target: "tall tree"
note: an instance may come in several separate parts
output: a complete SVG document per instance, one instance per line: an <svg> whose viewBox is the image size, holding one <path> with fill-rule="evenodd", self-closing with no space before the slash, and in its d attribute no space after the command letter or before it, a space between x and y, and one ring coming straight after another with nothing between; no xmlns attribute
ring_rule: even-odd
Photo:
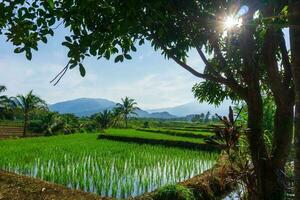
<svg viewBox="0 0 300 200"><path fill-rule="evenodd" d="M138 105L137 104L134 99L128 98L130 97L126 97L123 99L122 97L122 103L117 103L117 109L124 118L126 129L128 126L128 120L130 115L135 114L136 116L136 112L135 111L139 109L136 105Z"/></svg>
<svg viewBox="0 0 300 200"><path fill-rule="evenodd" d="M95 119L98 124L102 130L104 130L110 127L113 123L113 114L112 112L108 110L104 110L104 111L99 113L99 114L96 115Z"/></svg>
<svg viewBox="0 0 300 200"><path fill-rule="evenodd" d="M0 106L3 106L4 102L7 100L7 96L5 95L1 95L0 98ZM6 91L7 89L5 86L1 85L0 86L0 94Z"/></svg>
<svg viewBox="0 0 300 200"><path fill-rule="evenodd" d="M16 102L19 107L23 110L24 116L24 120L23 135L25 138L27 131L28 123L30 114L33 110L40 109L46 109L47 107L47 105L44 100L33 94L33 93L32 89L29 93L24 96L25 95L18 95L15 99Z"/></svg>
<svg viewBox="0 0 300 200"><path fill-rule="evenodd" d="M294 142L296 155L295 156L294 166L295 176L295 199L300 199L300 0L289 0L289 22L290 26L289 28L290 34L291 54L292 60L291 62L293 71L295 88L295 97L296 95L295 102L296 106L295 107L295 138Z"/></svg>
<svg viewBox="0 0 300 200"><path fill-rule="evenodd" d="M258 199L282 199L283 185L280 180L289 149L292 137L292 127L294 96L291 68L289 57L281 27L281 12L288 1L269 1L251 0L231 1L223 0L217 1L197 0L189 1L169 0L165 1L155 0L137 1L107 1L58 0L38 1L16 1L4 0L0 5L1 12L0 29L16 47L15 53L25 52L27 58L31 59L31 49L36 50L39 41L47 42L47 36L52 34L56 27L54 23L63 23L65 27L70 29L70 33L62 44L69 49L68 55L69 61L67 65L57 76L58 82L67 70L78 66L82 77L86 72L82 62L86 56L95 56L108 59L113 58L118 62L131 59L130 53L137 50L137 44L142 45L146 41L150 42L154 49L161 51L166 58L174 61L180 66L198 78L205 80L198 91L209 101L221 101L225 98L238 99L245 101L248 108L248 138L250 145L251 156L255 171L257 188L256 194ZM276 112L274 120L274 137L272 151L268 153L263 136L263 100L261 96L266 93L273 94L276 107ZM205 64L205 70L201 72L186 62L190 49L194 49Z"/></svg>

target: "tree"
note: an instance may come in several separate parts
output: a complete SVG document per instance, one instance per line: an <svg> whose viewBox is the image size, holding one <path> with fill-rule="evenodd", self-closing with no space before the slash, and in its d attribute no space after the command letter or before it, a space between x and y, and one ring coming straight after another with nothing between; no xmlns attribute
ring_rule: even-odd
<svg viewBox="0 0 300 200"><path fill-rule="evenodd" d="M99 114L96 115L95 119L96 121L99 125L102 130L104 130L110 127L113 123L113 114L112 112L108 110L104 110L104 111L99 113Z"/></svg>
<svg viewBox="0 0 300 200"><path fill-rule="evenodd" d="M80 75L85 76L85 69L82 63L86 56L95 56L108 59L113 57L116 63L131 59L130 53L136 50L136 44L142 45L146 41L150 42L155 50L160 50L165 57L172 60L192 74L205 81L195 86L194 91L199 100L205 100L211 103L219 103L226 98L245 101L248 109L248 125L249 131L247 135L250 146L251 157L256 177L256 199L281 199L283 195L283 184L279 180L282 174L291 143L292 137L294 94L291 65L282 30L287 20L281 15L288 1L261 1L257 0L229 1L208 1L204 0L184 1L173 0L161 1L157 0L151 1L92 1L72 0L56 1L52 0L44 1L16 1L4 0L0 5L1 12L0 29L16 47L15 53L25 52L27 58L31 59L31 49L36 50L39 41L47 42L47 36L52 35L55 28L54 24L61 22L71 32L63 43L69 50L68 54L69 62L57 76L58 82L67 70L79 66ZM269 155L263 136L263 100L262 96L267 94L273 95L276 106L276 111L274 119L274 128L273 147ZM205 68L202 73L186 63L187 56L190 49L194 49L205 64Z"/></svg>
<svg viewBox="0 0 300 200"><path fill-rule="evenodd" d="M32 89L29 93L24 96L25 95L18 95L15 99L17 105L22 109L24 116L24 122L23 133L23 137L26 137L27 130L30 114L33 110L40 109L46 109L47 107L47 105L44 100L33 94L33 93Z"/></svg>
<svg viewBox="0 0 300 200"><path fill-rule="evenodd" d="M295 199L300 199L300 32L299 28L300 24L300 12L299 14L300 6L300 0L289 0L289 18L290 30L289 28L290 33L291 55L291 61L293 72L294 77L295 93L295 134L295 158L294 162L295 182L295 188L294 186L295 194Z"/></svg>
<svg viewBox="0 0 300 200"><path fill-rule="evenodd" d="M138 115L134 112L139 109L136 105L138 105L137 104L134 99L128 98L130 97L126 97L123 99L122 97L122 103L117 103L116 108L117 106L117 109L124 118L125 124L126 129L128 126L128 121L130 114Z"/></svg>
<svg viewBox="0 0 300 200"><path fill-rule="evenodd" d="M12 99L14 98L10 97L10 99L8 96L4 95L0 95L0 113L0 118L9 119L13 119L14 117L14 112L13 112L16 107L16 105ZM4 86L0 85L0 94L3 92L4 92L8 89Z"/></svg>
<svg viewBox="0 0 300 200"><path fill-rule="evenodd" d="M0 98L0 110L2 106L3 108L4 106L4 105L7 100L7 96L5 95L1 95ZM7 90L5 86L1 85L0 86L0 94L6 91Z"/></svg>
<svg viewBox="0 0 300 200"><path fill-rule="evenodd" d="M210 118L210 112L208 111L205 116L205 119L204 120L206 123L209 122Z"/></svg>

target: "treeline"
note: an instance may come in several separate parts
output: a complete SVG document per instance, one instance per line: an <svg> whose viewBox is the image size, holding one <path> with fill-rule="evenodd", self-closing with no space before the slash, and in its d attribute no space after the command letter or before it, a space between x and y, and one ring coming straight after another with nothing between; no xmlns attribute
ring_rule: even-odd
<svg viewBox="0 0 300 200"><path fill-rule="evenodd" d="M128 127L128 123L129 117L136 114L135 112L138 108L135 100L128 97L126 97L111 110L105 110L89 117L84 117L80 118L72 114L60 114L57 112L50 111L45 101L31 91L25 95L18 95L15 97L9 97L5 95L0 95L0 120L22 121L23 125L23 136L27 136L27 131L34 133L39 133L47 135L60 134L58 133L69 134L77 132L92 132L104 130L110 127ZM0 86L0 94L6 91L6 86Z"/></svg>

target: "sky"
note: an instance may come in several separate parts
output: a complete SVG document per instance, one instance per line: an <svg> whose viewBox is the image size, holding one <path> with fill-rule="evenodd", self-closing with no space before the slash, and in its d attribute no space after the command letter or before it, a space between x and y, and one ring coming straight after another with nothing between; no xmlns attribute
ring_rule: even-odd
<svg viewBox="0 0 300 200"><path fill-rule="evenodd" d="M56 31L55 36L48 39L48 44L41 44L38 51L33 53L33 59L30 61L26 60L25 55L13 53L14 48L11 44L7 42L5 36L0 36L0 85L5 85L8 89L6 93L9 96L14 96L20 94L24 94L32 90L49 104L83 97L88 98L103 98L118 102L124 97L127 96L136 100L141 108L146 109L153 109L171 107L195 101L193 94L191 90L194 84L202 80L197 78L171 60L166 60L160 53L153 50L149 44L139 47L136 53L131 54L133 59L122 63L114 63L113 59L109 61L103 59L89 58L84 61L87 73L83 79L80 75L78 68L70 69L56 87L49 83L61 69L65 66L68 61L67 56L67 49L61 45L67 31L61 28ZM188 63L196 69L202 72L204 65L197 53L192 50L189 54Z"/></svg>
<svg viewBox="0 0 300 200"><path fill-rule="evenodd" d="M88 98L105 98L117 102L123 97L128 96L135 99L142 108L148 109L152 109L177 106L188 102L195 101L193 94L191 90L193 85L201 80L195 77L171 60L165 60L163 56L159 52L155 52L149 44L139 47L136 53L132 54L133 59L122 63L114 63L113 59L109 61L103 59L89 58L84 61L87 73L83 79L80 75L78 68L68 71L57 87L49 83L52 78L65 66L68 61L67 56L67 49L61 45L66 33L62 28L56 32L55 37L48 38L48 44L41 44L38 51L33 53L33 59L30 61L26 60L25 55L13 53L14 48L11 44L7 42L5 36L0 36L0 85L5 85L8 89L6 93L9 96L14 96L18 94L24 94L33 89L34 93L38 95L50 104L66 100L85 97ZM192 64L195 68L201 71L204 65L195 52L190 52L188 63Z"/></svg>

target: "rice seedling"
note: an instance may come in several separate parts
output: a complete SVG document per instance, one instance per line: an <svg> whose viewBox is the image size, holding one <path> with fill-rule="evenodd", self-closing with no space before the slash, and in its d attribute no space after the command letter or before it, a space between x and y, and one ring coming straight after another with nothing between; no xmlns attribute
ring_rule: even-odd
<svg viewBox="0 0 300 200"><path fill-rule="evenodd" d="M13 140L8 140L0 141L0 169L27 175L64 185L68 187L96 193L105 196L109 196L119 198L126 198L129 196L135 196L150 191L167 184L172 184L189 178L213 166L218 155L213 153L158 146L132 144L105 140L96 140L97 136L92 134L73 134L75 135L47 137Z"/></svg>

